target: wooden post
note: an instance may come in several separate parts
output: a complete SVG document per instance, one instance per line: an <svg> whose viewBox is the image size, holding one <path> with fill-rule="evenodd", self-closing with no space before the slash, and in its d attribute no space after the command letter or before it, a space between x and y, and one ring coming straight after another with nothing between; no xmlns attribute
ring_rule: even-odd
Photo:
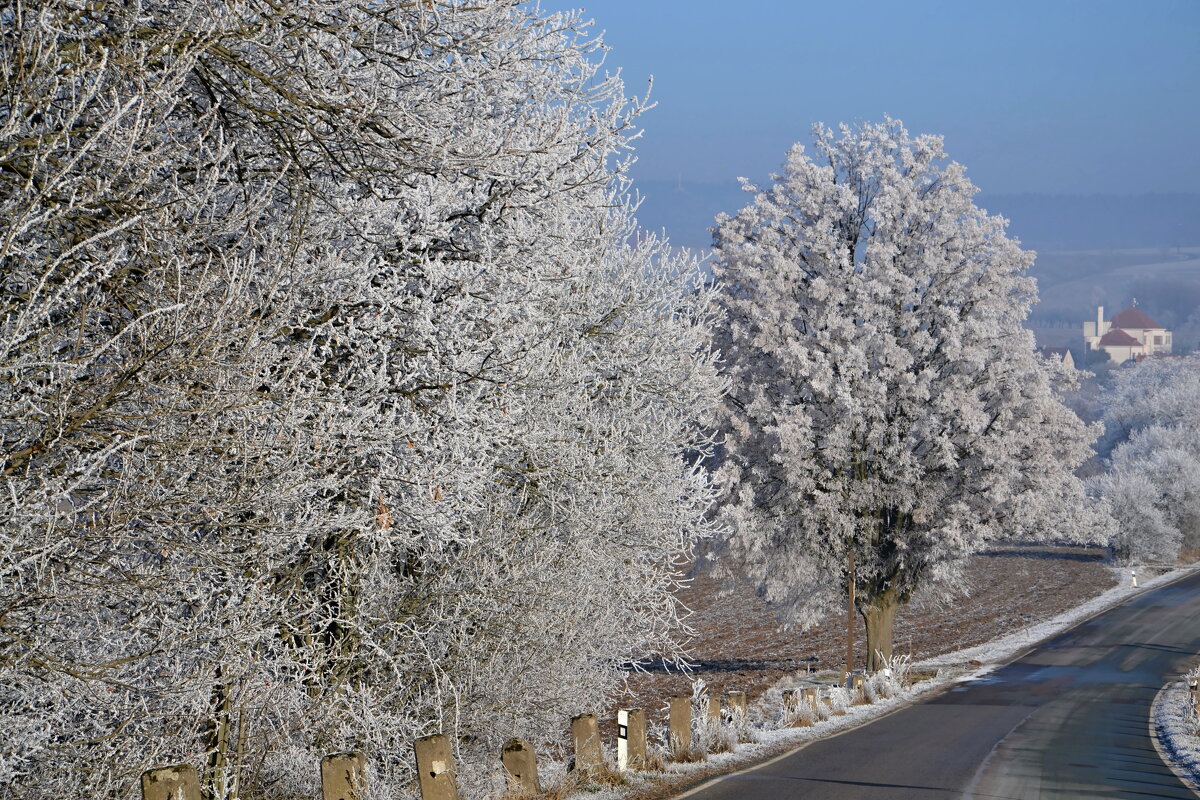
<svg viewBox="0 0 1200 800"><path fill-rule="evenodd" d="M190 764L177 764L170 766L148 770L141 775L141 787L143 800L201 800L201 796L197 772Z"/></svg>
<svg viewBox="0 0 1200 800"><path fill-rule="evenodd" d="M414 750L417 767L419 789L422 800L458 800L453 757L448 737L442 734L437 734L417 739L414 743Z"/></svg>
<svg viewBox="0 0 1200 800"><path fill-rule="evenodd" d="M669 748L673 756L678 757L690 751L692 747L691 724L692 709L690 697L669 697L669 717L668 722Z"/></svg>
<svg viewBox="0 0 1200 800"><path fill-rule="evenodd" d="M582 773L590 773L600 768L603 759L597 723L594 715L586 714L571 718L571 732L574 746L576 770Z"/></svg>
<svg viewBox="0 0 1200 800"><path fill-rule="evenodd" d="M645 712L642 708L618 711L618 770L642 770L646 768L647 760L647 752Z"/></svg>
<svg viewBox="0 0 1200 800"><path fill-rule="evenodd" d="M323 800L366 800L366 761L363 753L351 752L326 755L321 761L321 779Z"/></svg>
<svg viewBox="0 0 1200 800"><path fill-rule="evenodd" d="M535 750L522 738L512 738L503 746L501 757L502 763L508 774L510 787L523 791L538 793L542 792L537 770Z"/></svg>

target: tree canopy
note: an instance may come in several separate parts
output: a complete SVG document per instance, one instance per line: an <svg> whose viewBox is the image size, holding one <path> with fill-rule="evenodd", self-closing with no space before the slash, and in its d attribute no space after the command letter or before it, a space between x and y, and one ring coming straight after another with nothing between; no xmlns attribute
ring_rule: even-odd
<svg viewBox="0 0 1200 800"><path fill-rule="evenodd" d="M314 796L319 756L350 747L368 751L375 790L387 796L412 781L411 739L444 730L459 748L492 750L508 737L555 738L565 717L595 708L620 681L619 664L648 653L677 655L679 606L671 592L696 540L711 534L706 422L722 390L708 336L716 308L693 262L636 229L624 175L641 106L599 68L598 44L577 15L545 14L517 2L348 2L341 0L90 3L38 0L0 6L0 422L5 454L0 517L0 782L29 797L129 797L143 768L187 759L199 767L211 798Z"/></svg>
<svg viewBox="0 0 1200 800"><path fill-rule="evenodd" d="M1100 521L1084 512L1082 484L1071 475L1096 435L1056 398L1053 381L1069 379L1035 353L1032 334L1021 325L1036 297L1036 284L1026 273L1035 257L1005 235L1005 221L976 207L964 167L946 159L939 136L910 136L899 120L851 128L815 128L816 157L797 144L767 189L745 185L755 198L736 215L718 217L714 238L718 256L714 269L730 319L723 353L733 385L727 404L724 474L732 492L725 507L733 530L728 552L743 561L787 620L808 624L830 609L848 591L848 555L855 555L857 607L867 623L869 665L890 654L892 617L923 584L952 585L964 558L995 539L1037 532L1064 538L1092 538Z"/></svg>

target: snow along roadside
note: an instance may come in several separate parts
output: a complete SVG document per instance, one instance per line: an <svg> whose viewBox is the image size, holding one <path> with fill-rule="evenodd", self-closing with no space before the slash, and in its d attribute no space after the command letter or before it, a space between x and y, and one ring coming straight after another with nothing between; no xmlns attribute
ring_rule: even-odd
<svg viewBox="0 0 1200 800"><path fill-rule="evenodd" d="M1061 632L1089 618L1118 605L1133 596L1180 579L1200 569L1200 562L1173 569L1155 577L1140 581L1136 588L1130 584L1128 568L1112 568L1118 577L1118 585L1082 604L1067 610L1052 618L983 644L924 659L913 666L917 668L941 666L976 661L997 666L1014 659L1024 651Z"/></svg>
<svg viewBox="0 0 1200 800"><path fill-rule="evenodd" d="M1195 792L1200 793L1200 738L1197 734L1197 721L1185 680L1179 680L1165 686L1156 696L1152 706L1149 726L1152 740L1162 760L1182 782Z"/></svg>
<svg viewBox="0 0 1200 800"><path fill-rule="evenodd" d="M938 669L935 677L898 692L891 698L867 705L849 707L845 716L834 717L807 728L781 727L777 688L768 691L752 708L751 716L760 720L763 727L756 728L757 742L739 745L735 752L709 755L704 761L685 764L671 763L661 772L626 773L627 786L591 791L586 787L568 795L573 800L641 800L645 798L686 797L710 779L752 769L797 751L813 741L834 736L911 705L951 685L976 679L1013 660L1041 642L1137 595L1180 579L1200 569L1197 562L1139 582L1139 587L1130 586L1128 568L1114 568L1118 578L1126 581L1084 603L1045 621L983 644L928 658L914 664L913 670ZM971 661L980 663L978 667L970 668Z"/></svg>

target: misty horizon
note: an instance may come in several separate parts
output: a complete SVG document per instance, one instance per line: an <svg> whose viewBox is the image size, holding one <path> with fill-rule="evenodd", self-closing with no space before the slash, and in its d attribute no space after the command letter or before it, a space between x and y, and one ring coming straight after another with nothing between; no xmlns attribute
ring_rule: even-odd
<svg viewBox="0 0 1200 800"><path fill-rule="evenodd" d="M998 214L1009 220L1009 234L1020 240L1023 247L1043 253L1120 250L1145 248L1168 249L1200 246L1200 192L1192 193L996 193L981 191L975 203L992 214ZM665 232L673 245L703 252L712 247L709 229L718 213L734 214L753 198L741 188L735 177L724 181L636 180L632 188L642 200L637 214L641 228L654 233ZM764 180L751 182L761 188L770 182Z"/></svg>

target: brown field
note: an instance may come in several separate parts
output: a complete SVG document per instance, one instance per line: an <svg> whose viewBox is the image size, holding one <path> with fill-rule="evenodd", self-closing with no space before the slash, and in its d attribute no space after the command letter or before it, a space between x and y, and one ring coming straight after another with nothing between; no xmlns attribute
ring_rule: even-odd
<svg viewBox="0 0 1200 800"><path fill-rule="evenodd" d="M977 645L1050 618L1115 586L1114 574L1101 549L1093 548L1011 544L973 556L965 570L969 594L947 603L916 600L898 614L895 629L895 651L920 659ZM701 677L713 691L744 690L754 699L781 678L812 666L820 670L841 669L844 661L846 634L844 614L828 620L807 632L781 631L770 609L747 584L735 585L725 594L720 582L701 574L679 597L694 612L688 621L697 632L690 648L695 666L689 673L655 667L650 672L630 674L627 696L621 701L657 711L669 695L690 694L692 679ZM860 618L856 620L857 668L864 666L863 628Z"/></svg>

